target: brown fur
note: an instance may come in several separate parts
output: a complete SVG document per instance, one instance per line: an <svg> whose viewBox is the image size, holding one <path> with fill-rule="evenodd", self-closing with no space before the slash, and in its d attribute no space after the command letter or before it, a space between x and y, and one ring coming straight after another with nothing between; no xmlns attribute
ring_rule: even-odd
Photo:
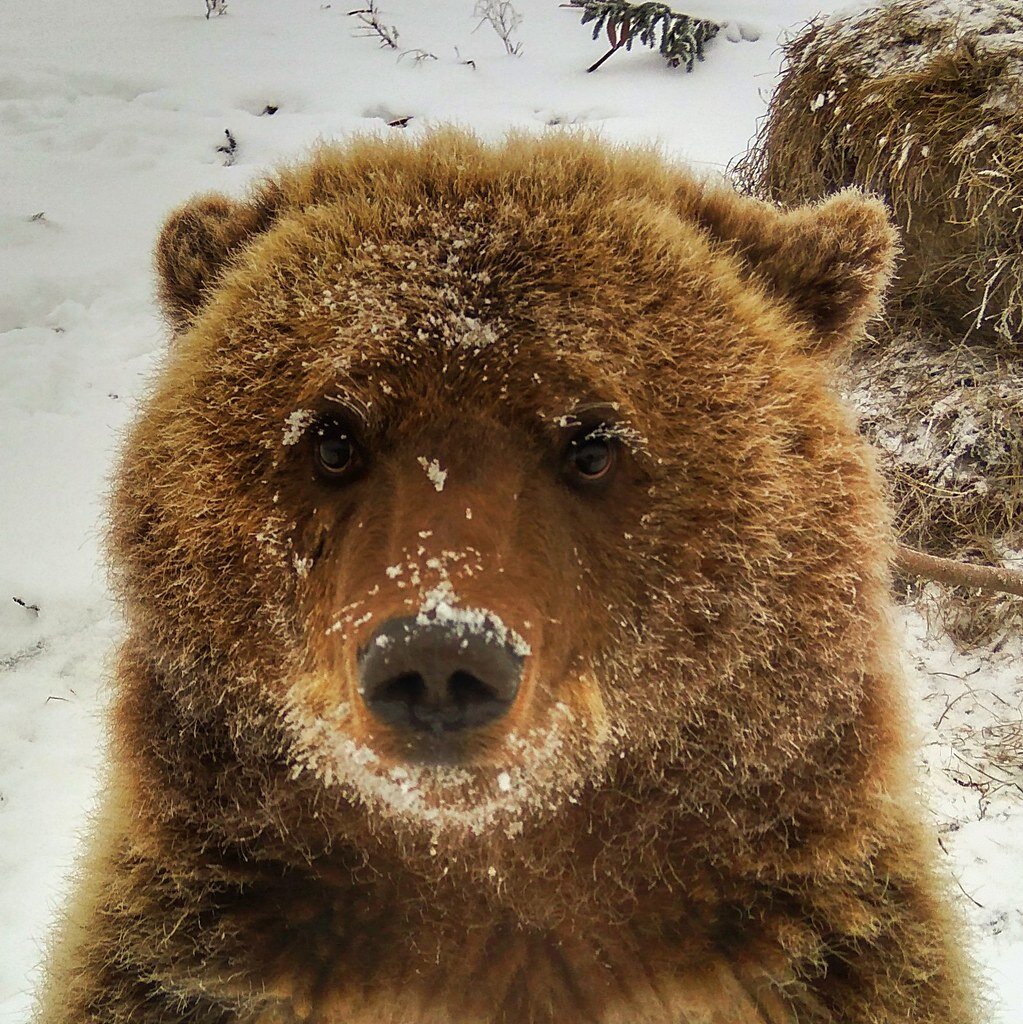
<svg viewBox="0 0 1023 1024"><path fill-rule="evenodd" d="M448 131L418 143L365 141L324 151L238 202L205 199L172 217L158 254L168 315L180 329L162 377L126 445L113 509L112 550L128 618L114 713L115 765L92 852L43 996L39 1022L301 1021L385 1024L635 1022L658 1024L965 1024L973 1019L957 942L904 775L900 679L888 627L887 527L869 454L827 383L826 358L862 328L890 271L894 240L882 206L853 192L787 214L700 182L650 154L615 152L579 138L514 139L497 148ZM422 765L367 714L356 692L354 654L384 619L436 606L491 609L529 646L525 683L511 712L462 746L455 766ZM594 409L621 440L619 472L603 490L573 490L561 473L567 418ZM334 490L313 478L308 422L323 410L350 417L366 455L362 475Z"/></svg>

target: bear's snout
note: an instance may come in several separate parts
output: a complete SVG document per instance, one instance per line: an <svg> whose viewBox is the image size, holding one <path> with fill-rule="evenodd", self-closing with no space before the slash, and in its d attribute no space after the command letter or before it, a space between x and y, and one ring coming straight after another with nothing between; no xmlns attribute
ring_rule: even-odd
<svg viewBox="0 0 1023 1024"><path fill-rule="evenodd" d="M393 727L437 734L467 730L485 725L507 713L520 687L524 658L503 636L504 629L479 612L476 617L451 621L424 620L424 615L388 619L373 635L358 659L359 691L373 716Z"/></svg>

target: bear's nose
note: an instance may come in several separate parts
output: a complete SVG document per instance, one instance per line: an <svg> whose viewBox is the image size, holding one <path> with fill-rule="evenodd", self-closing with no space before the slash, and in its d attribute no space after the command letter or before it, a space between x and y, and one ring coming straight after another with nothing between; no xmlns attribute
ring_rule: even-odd
<svg viewBox="0 0 1023 1024"><path fill-rule="evenodd" d="M479 623L422 621L420 616L387 620L373 635L360 656L358 666L361 695L370 711L379 719L394 726L438 734L479 727L502 716L509 709L519 689L524 658L499 639L496 631L488 628L485 617Z"/></svg>

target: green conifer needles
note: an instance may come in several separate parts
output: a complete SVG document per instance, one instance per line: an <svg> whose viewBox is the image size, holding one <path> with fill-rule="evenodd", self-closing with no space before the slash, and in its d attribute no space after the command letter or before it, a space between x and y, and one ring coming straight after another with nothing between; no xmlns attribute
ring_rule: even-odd
<svg viewBox="0 0 1023 1024"><path fill-rule="evenodd" d="M665 4L652 2L632 3L627 0L571 0L570 5L582 9L582 24L594 22L593 39L605 28L612 49L587 70L593 72L615 52L623 47L630 50L635 39L652 48L656 45L659 31L659 51L671 67L677 67L684 64L687 72L691 72L695 60L704 60L704 44L718 33L720 27L717 23L674 12Z"/></svg>

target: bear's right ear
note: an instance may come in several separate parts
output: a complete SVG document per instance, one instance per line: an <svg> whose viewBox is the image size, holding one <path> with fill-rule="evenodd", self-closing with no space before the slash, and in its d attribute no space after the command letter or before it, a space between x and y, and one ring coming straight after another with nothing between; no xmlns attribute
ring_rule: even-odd
<svg viewBox="0 0 1023 1024"><path fill-rule="evenodd" d="M159 282L159 295L164 314L176 335L187 330L230 260L250 239L269 228L276 212L271 193L264 191L257 202L246 203L215 194L196 197L168 217L156 244L155 259Z"/></svg>

